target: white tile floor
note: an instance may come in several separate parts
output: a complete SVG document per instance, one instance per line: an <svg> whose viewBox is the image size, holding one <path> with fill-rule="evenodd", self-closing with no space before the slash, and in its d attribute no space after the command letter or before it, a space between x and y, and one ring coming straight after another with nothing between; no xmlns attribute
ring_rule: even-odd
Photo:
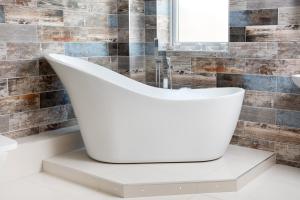
<svg viewBox="0 0 300 200"><path fill-rule="evenodd" d="M186 195L142 198L134 198L134 200L286 200L300 200L300 169L280 165L276 165L250 183L244 188L238 192L230 193L207 194L195 195ZM0 185L0 200L111 200L120 199L120 198L111 196L58 178L41 173Z"/></svg>

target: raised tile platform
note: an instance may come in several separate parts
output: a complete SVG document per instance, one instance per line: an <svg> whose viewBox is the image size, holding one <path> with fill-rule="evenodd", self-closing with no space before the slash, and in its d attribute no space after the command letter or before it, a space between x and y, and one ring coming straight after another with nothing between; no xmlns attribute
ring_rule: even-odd
<svg viewBox="0 0 300 200"><path fill-rule="evenodd" d="M209 162L181 163L149 164L111 164L98 162L89 158L83 149L48 159L43 162L43 170L47 173L64 178L89 187L97 189L122 197L134 197L183 194L221 192L231 192L236 191L243 187L250 181L275 163L275 156L273 153L236 146L230 146L225 155L221 159Z"/></svg>

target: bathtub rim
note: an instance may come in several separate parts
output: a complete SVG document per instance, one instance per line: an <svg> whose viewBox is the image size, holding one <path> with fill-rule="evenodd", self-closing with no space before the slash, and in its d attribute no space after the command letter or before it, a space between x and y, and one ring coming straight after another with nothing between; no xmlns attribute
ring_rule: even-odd
<svg viewBox="0 0 300 200"><path fill-rule="evenodd" d="M240 95L244 96L245 92L245 89L238 87L226 87L204 88L195 88L197 89L188 88L189 93L184 94L189 95L199 94L200 91L205 94L205 90L211 92L214 90L216 91L216 95L210 96L201 97L201 96L190 98L174 98L174 92L176 93L180 92L184 88L176 89L169 89L159 88L139 82L135 80L123 75L116 72L98 64L93 63L88 61L81 58L69 56L62 54L52 53L43 54L47 61L51 61L74 69L90 76L101 79L113 85L121 88L127 91L150 98L157 100L163 101L180 102L184 102L203 101L220 99L229 98ZM63 61L62 59L56 58L56 56L61 56L66 58L77 59L84 62L87 64L97 65L98 66L105 70L107 70L119 77L122 76L123 79L126 79L134 84L138 85L145 88L145 90L149 89L149 92L141 92L125 86L106 79L102 77L98 74L93 74L87 71L78 68L72 63L68 63ZM154 96L153 91L157 92ZM221 91L225 91L223 95ZM56 74L60 77L59 73ZM159 95L163 93L165 95ZM219 91L221 94L218 94ZM53 68L54 67L50 64Z"/></svg>

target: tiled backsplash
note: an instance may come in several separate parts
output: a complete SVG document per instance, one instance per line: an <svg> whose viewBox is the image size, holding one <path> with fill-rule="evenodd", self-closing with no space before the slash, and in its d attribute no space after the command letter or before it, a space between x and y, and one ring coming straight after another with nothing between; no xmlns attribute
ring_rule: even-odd
<svg viewBox="0 0 300 200"><path fill-rule="evenodd" d="M15 138L35 134L45 131L73 125L77 123L67 94L58 78L46 61L42 57L44 53L63 53L70 56L83 57L97 63L118 71L118 40L119 36L118 25L119 18L128 20L128 1L118 0L80 0L76 1L70 0L0 0L0 133ZM129 69L121 71L126 73ZM124 17L118 13L124 13Z"/></svg>
<svg viewBox="0 0 300 200"><path fill-rule="evenodd" d="M170 56L174 67L173 80L173 86L198 88L209 87L241 87L246 89L246 95L239 123L232 143L244 146L266 150L276 151L278 162L300 167L300 89L295 86L290 78L292 74L300 73L300 0L291 1L269 0L231 0L230 24L231 28L229 52L202 52L190 51L184 52L168 51L166 56ZM147 65L146 79L150 85L154 80L154 69Z"/></svg>

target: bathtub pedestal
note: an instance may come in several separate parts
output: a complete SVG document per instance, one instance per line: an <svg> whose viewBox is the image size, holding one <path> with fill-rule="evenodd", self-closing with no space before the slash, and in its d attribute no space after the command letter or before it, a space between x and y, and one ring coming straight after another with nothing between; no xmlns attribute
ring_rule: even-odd
<svg viewBox="0 0 300 200"><path fill-rule="evenodd" d="M215 161L194 163L176 163L154 164L111 164L98 162L89 158L83 149L48 159L43 162L43 170L47 173L55 175L69 180L92 188L101 190L120 197L136 197L149 196L170 195L200 193L230 192L237 191L275 163L275 156L273 153L257 150L235 146L230 146L227 151L224 157Z"/></svg>

